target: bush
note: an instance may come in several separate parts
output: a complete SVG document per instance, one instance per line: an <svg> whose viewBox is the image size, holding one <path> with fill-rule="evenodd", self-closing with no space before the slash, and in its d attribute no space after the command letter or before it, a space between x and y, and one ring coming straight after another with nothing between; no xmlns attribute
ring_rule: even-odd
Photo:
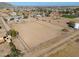
<svg viewBox="0 0 79 59"><path fill-rule="evenodd" d="M16 47L11 41L9 44L11 48L11 53L5 56L6 57L15 57L22 56L23 55L20 50L16 49Z"/></svg>
<svg viewBox="0 0 79 59"><path fill-rule="evenodd" d="M75 42L79 42L79 38L78 37L75 41Z"/></svg>
<svg viewBox="0 0 79 59"><path fill-rule="evenodd" d="M14 47L15 48L11 48L11 54L10 52L9 56L16 57L21 55L21 51L17 49Z"/></svg>
<svg viewBox="0 0 79 59"><path fill-rule="evenodd" d="M48 13L46 13L45 16L48 17L51 15Z"/></svg>
<svg viewBox="0 0 79 59"><path fill-rule="evenodd" d="M26 15L24 12L23 15L24 19L27 19L29 14Z"/></svg>
<svg viewBox="0 0 79 59"><path fill-rule="evenodd" d="M7 33L7 34L13 36L11 37L16 37L18 33L17 31L13 30L9 30Z"/></svg>
<svg viewBox="0 0 79 59"><path fill-rule="evenodd" d="M15 45L11 42L9 43L10 47L14 47L15 49Z"/></svg>
<svg viewBox="0 0 79 59"><path fill-rule="evenodd" d="M27 17L29 16L24 16L25 19L29 18Z"/></svg>
<svg viewBox="0 0 79 59"><path fill-rule="evenodd" d="M74 28L75 24L75 22L71 21L66 23L69 25L67 26Z"/></svg>
<svg viewBox="0 0 79 59"><path fill-rule="evenodd" d="M68 29L62 29L62 31L67 32L68 32Z"/></svg>
<svg viewBox="0 0 79 59"><path fill-rule="evenodd" d="M77 17L74 15L62 15L62 17L68 18L72 18L72 19Z"/></svg>

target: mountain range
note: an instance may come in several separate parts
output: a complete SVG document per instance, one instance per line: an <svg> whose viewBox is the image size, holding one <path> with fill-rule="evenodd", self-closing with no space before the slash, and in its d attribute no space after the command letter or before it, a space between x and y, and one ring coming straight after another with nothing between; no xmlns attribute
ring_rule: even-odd
<svg viewBox="0 0 79 59"><path fill-rule="evenodd" d="M14 7L12 4L4 2L0 2L0 8L5 8Z"/></svg>

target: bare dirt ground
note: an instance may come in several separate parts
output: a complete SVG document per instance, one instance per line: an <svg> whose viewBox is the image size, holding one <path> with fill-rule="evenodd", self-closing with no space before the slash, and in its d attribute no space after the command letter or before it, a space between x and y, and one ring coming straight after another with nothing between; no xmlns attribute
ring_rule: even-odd
<svg viewBox="0 0 79 59"><path fill-rule="evenodd" d="M2 44L0 44L0 57L3 57L10 53L10 47L8 43L6 42Z"/></svg>
<svg viewBox="0 0 79 59"><path fill-rule="evenodd" d="M0 43L0 57L6 56L6 55L10 53L10 48L7 42L2 42L4 43ZM4 35L5 37L6 31L4 25L3 25L0 17L0 27L1 25L0 33L0 37L1 39Z"/></svg>
<svg viewBox="0 0 79 59"><path fill-rule="evenodd" d="M16 30L19 31L20 35L25 42L27 43L30 48L33 48L31 47L35 48L35 52L33 49L34 53L33 51L34 55L36 52L36 56L37 55L41 53L43 53L43 52L49 50L50 48L50 47L46 50L45 49L44 47L46 47L51 45L51 47L53 43L56 42L60 41L60 39L65 40L61 38L63 38L67 36L70 36L68 35L71 34L73 32L72 29L69 28L68 30L72 31L70 32L68 32L69 34L66 34L68 33L65 33L59 37L58 37L60 34L62 29L67 27L67 26L66 22L69 20L65 19L62 19L64 18L55 20L52 19L52 20L51 24L48 20L48 23L47 21L43 21L37 20L33 18L28 18L30 19L25 19L27 20L23 23L20 23L16 24L18 23L13 23L11 27ZM17 41L15 43L17 47L18 48L22 50L23 51L25 50L21 48L23 46L20 45L19 47L20 42L18 41L14 40ZM51 20L51 18L47 18L45 19ZM42 43L43 45L39 45ZM27 55L26 53L25 57ZM56 39L54 38L57 37ZM19 44L16 43L18 42ZM44 42L45 44L43 44ZM32 56L31 54L30 56ZM65 34L67 35L64 35ZM51 43L50 42L51 40Z"/></svg>
<svg viewBox="0 0 79 59"><path fill-rule="evenodd" d="M25 42L30 46L28 47L34 47L41 43L53 38L59 35L59 31L63 28L58 26L52 25L51 25L38 21L40 22L30 22L22 24L16 24L12 26L15 30L19 31L20 35Z"/></svg>
<svg viewBox="0 0 79 59"><path fill-rule="evenodd" d="M60 31L64 28L68 26L66 24L67 20L53 20L52 18L52 23L50 23L46 21L47 22L43 21L37 20L33 18L29 18L27 19L22 23L15 23L11 24L11 27L16 30L19 31L21 38L22 36L22 41L23 39L25 43L26 42L30 48L34 48L32 52L33 53L35 54L32 54L33 55L28 55L28 56L30 56L34 55L38 55L44 52L45 51L49 50L50 48L51 47L47 47L50 46L52 47L53 44L60 41L60 40L64 40L61 38L63 38L69 35L68 33L72 33L73 32L72 29L68 29L72 32L65 33L61 35L62 32ZM24 50L24 49L21 49L23 47L20 45L19 47L19 44L20 44L22 43L16 40L15 41L15 45L18 46L16 47L22 50L23 52ZM45 19L51 20L51 18L47 18ZM24 54L25 57L26 55L27 57L27 52L25 56ZM19 43L18 45L17 43L17 41ZM48 48L47 49L47 50L44 49ZM26 50L25 48L25 52ZM64 35L65 34L67 35Z"/></svg>
<svg viewBox="0 0 79 59"><path fill-rule="evenodd" d="M5 29L3 24L2 23L1 18L0 21L0 27L1 25L0 34L0 38L4 36L5 34Z"/></svg>
<svg viewBox="0 0 79 59"><path fill-rule="evenodd" d="M50 55L52 57L53 56L53 57L59 56L59 57L66 57L67 56L67 57L70 57L71 56L71 57L78 57L79 56L79 46L78 45L79 45L79 41L78 40L79 40L79 35L74 38L72 40L68 42L62 47L64 49L61 49L59 51L53 54L53 53ZM78 40L77 40L78 39ZM77 40L77 41L76 40ZM64 48L63 47L64 47ZM53 52L53 51L52 52Z"/></svg>

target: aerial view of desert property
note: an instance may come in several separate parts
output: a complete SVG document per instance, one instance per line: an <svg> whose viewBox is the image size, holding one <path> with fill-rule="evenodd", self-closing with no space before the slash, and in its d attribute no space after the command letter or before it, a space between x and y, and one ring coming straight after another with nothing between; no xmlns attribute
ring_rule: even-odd
<svg viewBox="0 0 79 59"><path fill-rule="evenodd" d="M0 2L0 57L79 57L79 2Z"/></svg>

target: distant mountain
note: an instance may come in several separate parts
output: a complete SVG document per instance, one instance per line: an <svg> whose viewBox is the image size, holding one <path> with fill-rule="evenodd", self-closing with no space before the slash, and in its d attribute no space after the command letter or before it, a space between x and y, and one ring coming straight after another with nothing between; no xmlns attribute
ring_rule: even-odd
<svg viewBox="0 0 79 59"><path fill-rule="evenodd" d="M0 8L4 8L15 7L11 4L6 2L0 2Z"/></svg>

